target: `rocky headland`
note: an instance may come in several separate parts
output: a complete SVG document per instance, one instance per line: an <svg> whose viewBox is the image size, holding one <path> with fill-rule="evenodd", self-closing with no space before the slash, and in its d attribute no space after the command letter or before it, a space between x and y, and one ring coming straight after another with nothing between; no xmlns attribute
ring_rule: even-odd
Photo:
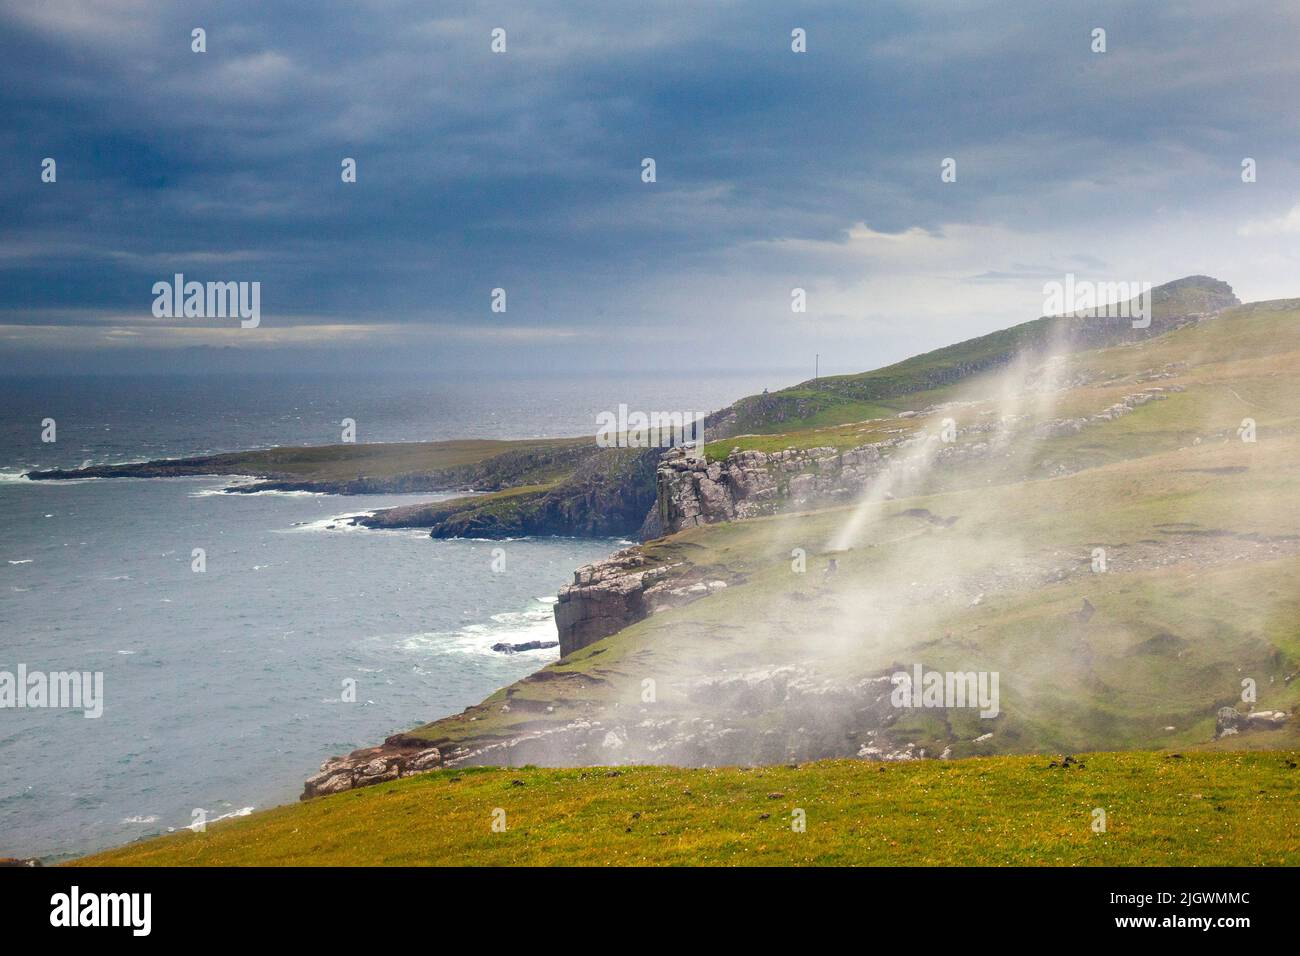
<svg viewBox="0 0 1300 956"><path fill-rule="evenodd" d="M351 520L370 528L422 528L437 538L560 535L635 538L643 542L581 568L559 591L554 613L562 661L635 624L745 584L746 572L720 564L699 565L656 542L694 529L832 508L869 497L882 502L915 494L916 478L948 488L1067 476L1091 464L1059 442L1084 437L1152 404L1183 396L1186 361L1114 369L1075 368L1062 357L1089 350L1136 345L1219 316L1238 303L1227 284L1195 276L1155 290L1152 326L1136 330L1129 318L1046 317L862 375L821 379L740 400L706 419L707 448L602 448L592 439L281 449L30 474L36 481L104 477L249 476L228 491L302 490L335 493L474 492L446 500L380 511ZM375 784L432 769L476 764L759 763L850 757L888 761L980 754L992 732L930 747L893 730L899 714L888 702L890 668L853 676L826 672L815 659L745 664L683 681L684 704L676 709L598 703L606 677L547 669L504 691L496 713L515 713L507 729L477 708L435 724L325 762L304 788L304 798ZM1296 553L1300 541L1224 533L1211 553L1172 525L1167 536L1111 546L1110 560L1117 571L1181 563L1214 565ZM1027 395L1071 395L1070 413L1042 416L974 401L918 401L914 398L1014 365L1025 366L1017 386ZM1061 584L1087 569L1007 566L971 588L973 606L997 593ZM1245 712L1221 699L1212 713L1216 740L1286 727L1290 714L1278 709ZM575 712L561 714L528 692L556 680L579 691ZM961 519L917 507L900 512L939 533ZM1055 442L1060 454L1040 457L1033 448ZM809 429L806 422L827 417L841 426ZM501 654L535 649L501 644ZM1068 628L1088 624L1075 611Z"/></svg>

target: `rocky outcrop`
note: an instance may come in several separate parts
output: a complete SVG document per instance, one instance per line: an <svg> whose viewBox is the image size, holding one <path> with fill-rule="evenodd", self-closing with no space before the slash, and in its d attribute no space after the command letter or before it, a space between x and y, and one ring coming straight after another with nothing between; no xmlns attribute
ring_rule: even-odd
<svg viewBox="0 0 1300 956"><path fill-rule="evenodd" d="M728 586L726 580L701 578L698 570L686 573L684 565L654 563L637 546L617 552L609 558L580 568L574 574L574 582L560 589L554 611L562 655L568 655L660 610L683 605Z"/></svg>
<svg viewBox="0 0 1300 956"><path fill-rule="evenodd" d="M653 583L670 572L670 566L651 567L637 547L618 552L604 561L585 566L575 571L573 583L560 589L554 611L562 655L569 654L615 632L647 615L645 592Z"/></svg>
<svg viewBox="0 0 1300 956"><path fill-rule="evenodd" d="M1219 739L1254 730L1280 729L1288 720L1290 715L1284 711L1264 711L1241 713L1234 708L1225 706L1219 709L1216 714L1215 738Z"/></svg>
<svg viewBox="0 0 1300 956"><path fill-rule="evenodd" d="M507 654L511 654L534 650L549 649L559 646L557 641L548 641L536 640L527 642L517 643L500 642L493 645L491 649L495 652Z"/></svg>
<svg viewBox="0 0 1300 956"><path fill-rule="evenodd" d="M373 528L428 528L432 538L497 538L527 536L623 537L635 534L654 501L657 449L598 449L579 463L572 474L552 485L538 489L509 490L494 494L388 509L353 519L356 524Z"/></svg>
<svg viewBox="0 0 1300 956"><path fill-rule="evenodd" d="M320 771L305 782L304 791L300 798L304 800L389 781L434 769L442 765L444 757L438 748L428 746L426 742L412 741L396 734L380 746L355 750L347 756L332 758L321 765Z"/></svg>
<svg viewBox="0 0 1300 956"><path fill-rule="evenodd" d="M1150 387L1140 392L1126 395L1120 401L1093 415L1075 418L1056 419L1040 422L1034 426L1033 435L1037 438L1051 438L1077 434L1088 426L1113 421L1129 414L1137 408L1154 401L1161 401L1168 398L1168 394L1185 391L1184 387L1179 385L1170 385L1162 387Z"/></svg>
<svg viewBox="0 0 1300 956"><path fill-rule="evenodd" d="M854 501L872 484L881 480L887 489L900 489L925 466L947 467L985 458L1007 435L1003 422L964 427L958 434L990 432L989 438L948 444L935 435L918 434L898 437L841 451L829 446L768 452L754 450L733 451L724 461L710 461L673 449L662 456L658 471L655 525L663 535L702 525L774 514L780 511Z"/></svg>
<svg viewBox="0 0 1300 956"><path fill-rule="evenodd" d="M337 456L338 470L363 469L383 458L350 466L344 464L366 446L251 451L192 458L30 472L33 481L115 477L250 476L260 480L231 483L226 492L304 491L344 495L384 493L479 492L473 496L389 509L348 519L349 523L375 528L427 528L437 538L471 537L494 538L540 535L606 537L635 535L654 502L657 449L600 447L593 440L541 441L523 448L513 448L472 463L379 476L354 475L340 478L311 478L294 475L285 462L310 469ZM391 462L383 467L411 468L410 455L400 456L401 444L372 446L401 459L395 467Z"/></svg>
<svg viewBox="0 0 1300 956"><path fill-rule="evenodd" d="M927 744L895 730L901 711L890 702L892 671L859 677L829 674L810 661L749 667L716 675L683 676L674 684L683 696L675 703L664 702L580 707L580 715L545 726L528 726L505 738L498 736L464 740L446 758L444 767L484 765L599 766L624 765L747 766L837 758L884 762L981 753L992 733L967 742L948 735ZM946 726L947 712L938 708L932 713Z"/></svg>
<svg viewBox="0 0 1300 956"><path fill-rule="evenodd" d="M908 479L924 469L959 466L986 458L996 449L1004 446L1024 423L1022 417L1013 417L961 427L954 436L969 440L944 442L935 434L909 434L841 451L831 447L792 448L779 451L735 450L723 461L710 461L675 448L662 455L657 472L656 509L642 527L641 536L646 539L702 525L774 514L784 510L830 505L858 499L872 484L880 483L883 496L905 492ZM1145 387L1091 416L1046 420L1032 426L1031 438L1043 439L1077 434L1088 427L1116 420L1149 403L1167 399L1170 394L1185 391L1180 384ZM943 405L898 414L899 421L931 416L946 409Z"/></svg>

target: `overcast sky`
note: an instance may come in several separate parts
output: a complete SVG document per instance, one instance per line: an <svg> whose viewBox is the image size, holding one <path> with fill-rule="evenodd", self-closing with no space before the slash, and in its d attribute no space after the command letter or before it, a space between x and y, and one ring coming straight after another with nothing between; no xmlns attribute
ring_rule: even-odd
<svg viewBox="0 0 1300 956"><path fill-rule="evenodd" d="M1300 296L1300 3L1186 2L790 2L280 3L238 0L182 5L152 0L0 0L0 368L78 367L396 365L529 368L810 367L820 351L823 372L855 372L1039 315L1044 283L1072 272L1082 279L1161 282L1197 272L1228 280L1244 300ZM261 326L247 330L225 319L154 319L152 285L179 272L194 280L261 282ZM792 288L807 289L807 313L791 313ZM340 181L343 158L357 159L357 183ZM1241 182L1244 157L1257 161L1257 183ZM642 183L642 158L654 158L658 182ZM207 53L191 52L193 28L205 28ZM490 311L494 287L506 289L507 312ZM43 158L56 159L57 182L41 182ZM957 182L941 182L943 158L956 159ZM807 53L791 51L792 29L806 30ZM506 30L506 53L490 50L495 27ZM1106 53L1092 52L1095 27L1106 29Z"/></svg>

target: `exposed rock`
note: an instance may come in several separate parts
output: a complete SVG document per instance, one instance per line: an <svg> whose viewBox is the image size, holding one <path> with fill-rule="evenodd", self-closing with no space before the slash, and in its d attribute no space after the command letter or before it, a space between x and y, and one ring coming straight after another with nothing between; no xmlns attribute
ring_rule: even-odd
<svg viewBox="0 0 1300 956"><path fill-rule="evenodd" d="M516 643L499 642L493 645L491 649L496 652L510 654L527 651L552 648L560 646L558 641L548 641L537 640L528 642Z"/></svg>
<svg viewBox="0 0 1300 956"><path fill-rule="evenodd" d="M1079 433L1089 426L1115 420L1152 401L1164 400L1168 398L1166 392L1183 391L1181 386L1151 387L1140 392L1126 395L1118 402L1098 413L1085 417L1047 420L1034 425L1033 436L1040 439L1060 437Z"/></svg>
<svg viewBox="0 0 1300 956"><path fill-rule="evenodd" d="M388 740L381 746L357 750L345 757L332 758L321 765L320 772L305 780L304 791L300 798L304 800L388 781L437 768L443 763L443 755L439 749L428 747L420 742L407 741L399 735Z"/></svg>
<svg viewBox="0 0 1300 956"><path fill-rule="evenodd" d="M986 457L993 446L983 441L935 446L938 437L921 434L900 436L842 451L829 447L784 450L769 453L756 450L734 451L722 462L709 462L675 449L663 454L657 472L657 510L653 524L663 535L702 525L774 514L782 510L854 500L873 482L888 474L892 483L904 483L918 473L924 461L943 467ZM999 428L995 425L966 428L964 432Z"/></svg>
<svg viewBox="0 0 1300 956"><path fill-rule="evenodd" d="M573 583L560 589L554 611L562 655L567 655L600 639L647 615L644 593L647 587L666 573L663 567L650 567L638 548L630 548L616 553L606 560L587 565L575 571Z"/></svg>
<svg viewBox="0 0 1300 956"><path fill-rule="evenodd" d="M663 565L650 562L638 546L619 551L607 559L579 568L574 574L574 582L560 589L554 610L561 654L567 655L654 613L669 607L681 606L727 586L728 582L720 579L700 580L685 576L686 568L680 564Z"/></svg>
<svg viewBox="0 0 1300 956"><path fill-rule="evenodd" d="M1216 739L1252 730L1278 729L1288 721L1290 715L1284 711L1261 711L1242 714L1233 707L1225 706L1217 710L1215 734Z"/></svg>
<svg viewBox="0 0 1300 956"><path fill-rule="evenodd" d="M591 451L573 462L573 473L553 486L495 496L477 496L383 510L353 519L356 524L377 528L428 527L433 538L477 537L498 538L532 535L555 535L597 537L635 535L655 502L658 449L622 448L598 448L593 444Z"/></svg>

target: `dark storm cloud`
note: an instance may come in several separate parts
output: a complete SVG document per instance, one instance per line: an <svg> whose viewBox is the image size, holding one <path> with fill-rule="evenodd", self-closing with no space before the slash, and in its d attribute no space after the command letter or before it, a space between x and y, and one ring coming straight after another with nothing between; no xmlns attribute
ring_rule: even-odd
<svg viewBox="0 0 1300 956"><path fill-rule="evenodd" d="M268 324L487 325L489 289L508 288L511 323L564 332L591 326L636 337L744 316L779 342L778 314L793 281L843 292L871 278L940 267L963 228L988 231L967 242L988 258L952 263L954 275L976 283L1033 282L1043 274L1117 261L1108 240L1172 213L1217 216L1227 231L1296 202L1295 11L1284 3L1258 3L1226 12L1212 2L1165 5L922 2L813 4L799 11L784 3L299 4L45 1L4 3L1 57L0 307L14 326L149 322L150 285L181 270L191 279L260 279ZM1236 171L1242 155L1269 156L1268 179L1244 205ZM871 322L872 305L844 301L823 319ZM940 186L939 161L957 157L959 184ZM1109 51L1099 57L1088 49L1092 27L1107 28ZM42 157L58 159L58 185L39 183ZM340 183L341 158L356 157L359 183ZM659 183L640 183L641 157L656 158ZM808 54L790 53L791 28L808 30ZM490 52L490 30L508 30L508 53ZM206 28L208 53L190 52L190 30ZM1055 237L1045 243L1016 243L1016 235Z"/></svg>

